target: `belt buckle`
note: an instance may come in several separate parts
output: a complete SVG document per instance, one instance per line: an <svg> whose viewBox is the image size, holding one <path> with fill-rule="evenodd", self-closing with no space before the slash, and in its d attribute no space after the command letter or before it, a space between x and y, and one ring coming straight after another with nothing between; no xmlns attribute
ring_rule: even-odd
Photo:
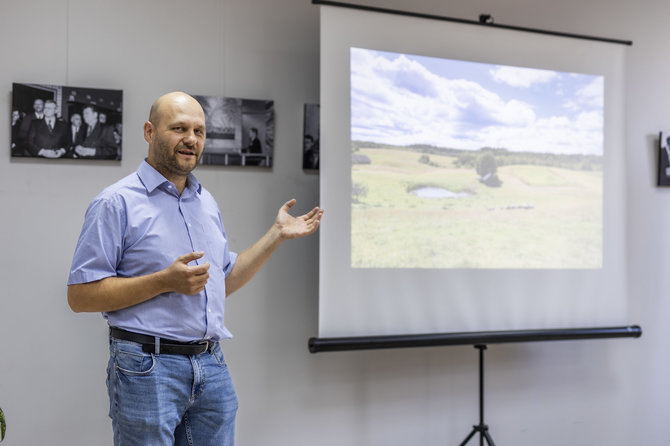
<svg viewBox="0 0 670 446"><path fill-rule="evenodd" d="M199 346L204 347L204 350L199 353L200 354L204 353L209 351L212 346L212 343L208 340L201 340L196 342L193 344Z"/></svg>

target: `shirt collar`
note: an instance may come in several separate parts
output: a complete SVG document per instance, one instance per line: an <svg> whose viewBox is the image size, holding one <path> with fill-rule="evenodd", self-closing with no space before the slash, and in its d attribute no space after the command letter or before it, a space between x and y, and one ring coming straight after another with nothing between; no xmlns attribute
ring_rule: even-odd
<svg viewBox="0 0 670 446"><path fill-rule="evenodd" d="M153 192L158 187L163 184L173 184L149 164L145 159L140 165L137 170L137 174L143 184L149 193ZM202 187L197 178L190 172L187 178L186 189L188 189L195 193L201 194Z"/></svg>

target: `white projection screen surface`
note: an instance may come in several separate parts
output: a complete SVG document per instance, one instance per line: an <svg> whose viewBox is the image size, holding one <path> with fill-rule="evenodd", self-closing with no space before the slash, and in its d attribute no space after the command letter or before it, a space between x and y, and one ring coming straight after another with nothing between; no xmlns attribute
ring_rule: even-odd
<svg viewBox="0 0 670 446"><path fill-rule="evenodd" d="M327 6L321 6L321 125L320 204L327 211L320 232L319 338L598 327L627 324L626 281L623 68L625 45Z"/></svg>

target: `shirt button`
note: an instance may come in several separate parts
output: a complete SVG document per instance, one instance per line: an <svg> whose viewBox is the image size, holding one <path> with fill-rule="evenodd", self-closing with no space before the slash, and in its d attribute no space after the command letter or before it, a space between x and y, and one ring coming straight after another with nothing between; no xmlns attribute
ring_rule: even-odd
<svg viewBox="0 0 670 446"><path fill-rule="evenodd" d="M211 311L211 308L208 308L208 312L211 313L212 309Z"/></svg>

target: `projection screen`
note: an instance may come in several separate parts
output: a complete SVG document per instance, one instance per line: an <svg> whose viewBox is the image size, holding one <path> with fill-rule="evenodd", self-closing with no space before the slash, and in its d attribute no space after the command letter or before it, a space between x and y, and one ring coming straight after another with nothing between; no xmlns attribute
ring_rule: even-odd
<svg viewBox="0 0 670 446"><path fill-rule="evenodd" d="M594 327L627 324L626 297L623 66L625 47L616 44L326 6L321 6L321 123L320 204L327 212L320 234L319 337L364 336Z"/></svg>

